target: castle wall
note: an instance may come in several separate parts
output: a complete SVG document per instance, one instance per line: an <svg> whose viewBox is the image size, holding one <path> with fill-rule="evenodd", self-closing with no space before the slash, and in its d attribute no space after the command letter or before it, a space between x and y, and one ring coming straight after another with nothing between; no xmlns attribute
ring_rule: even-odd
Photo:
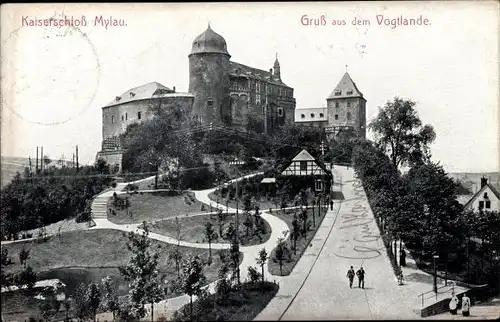
<svg viewBox="0 0 500 322"><path fill-rule="evenodd" d="M102 128L103 140L125 133L127 126L136 123L141 123L152 118L156 115L156 111L160 108L164 111L167 111L174 106L179 106L187 113L191 113L193 101L194 100L193 96L177 93L179 94L166 94L161 97L143 100L129 102L122 104L104 108L102 110Z"/></svg>

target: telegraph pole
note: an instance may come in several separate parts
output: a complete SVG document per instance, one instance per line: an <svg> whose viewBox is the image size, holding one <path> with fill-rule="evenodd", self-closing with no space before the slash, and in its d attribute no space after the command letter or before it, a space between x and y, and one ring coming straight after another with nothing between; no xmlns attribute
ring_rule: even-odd
<svg viewBox="0 0 500 322"><path fill-rule="evenodd" d="M79 167L78 152L78 144L76 147L76 166L77 172L79 171Z"/></svg>
<svg viewBox="0 0 500 322"><path fill-rule="evenodd" d="M36 169L35 173L38 174L38 157L39 153L38 146L36 148Z"/></svg>
<svg viewBox="0 0 500 322"><path fill-rule="evenodd" d="M324 197L324 202L326 202L325 185L325 177L326 173L324 173L322 177L322 193ZM325 147L323 139L321 142L321 154L322 162L324 165L324 155ZM321 211L321 204L320 206L320 213Z"/></svg>

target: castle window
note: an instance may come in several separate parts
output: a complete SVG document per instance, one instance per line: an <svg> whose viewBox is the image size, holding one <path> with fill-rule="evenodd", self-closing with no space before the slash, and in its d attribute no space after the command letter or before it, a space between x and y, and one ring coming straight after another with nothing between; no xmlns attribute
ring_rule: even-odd
<svg viewBox="0 0 500 322"><path fill-rule="evenodd" d="M112 114L111 119L111 123L114 124L114 117Z"/></svg>
<svg viewBox="0 0 500 322"><path fill-rule="evenodd" d="M346 116L347 120L351 120L351 113L349 112L348 111Z"/></svg>
<svg viewBox="0 0 500 322"><path fill-rule="evenodd" d="M209 98L207 101L207 107L212 108L213 106L213 99Z"/></svg>
<svg viewBox="0 0 500 322"><path fill-rule="evenodd" d="M256 84L257 92L260 92L261 90L261 84L259 83Z"/></svg>
<svg viewBox="0 0 500 322"><path fill-rule="evenodd" d="M490 209L491 207L491 201L487 200L485 203L485 207L486 209Z"/></svg>
<svg viewBox="0 0 500 322"><path fill-rule="evenodd" d="M337 102L335 102L335 108L339 108L339 103Z"/></svg>
<svg viewBox="0 0 500 322"><path fill-rule="evenodd" d="M335 120L338 120L339 118L337 113L335 116Z"/></svg>
<svg viewBox="0 0 500 322"><path fill-rule="evenodd" d="M141 114L140 110L137 115L138 115L138 119L140 120L142 115Z"/></svg>
<svg viewBox="0 0 500 322"><path fill-rule="evenodd" d="M278 108L278 116L283 116L283 108L279 107L281 108Z"/></svg>
<svg viewBox="0 0 500 322"><path fill-rule="evenodd" d="M313 113L310 114L312 119L313 118L315 117L315 114Z"/></svg>
<svg viewBox="0 0 500 322"><path fill-rule="evenodd" d="M265 106L262 106L261 110L263 115L265 114Z"/></svg>
<svg viewBox="0 0 500 322"><path fill-rule="evenodd" d="M124 117L123 114L121 118L122 122L124 121Z"/></svg>
<svg viewBox="0 0 500 322"><path fill-rule="evenodd" d="M305 114L301 114L301 118L305 118Z"/></svg>
<svg viewBox="0 0 500 322"><path fill-rule="evenodd" d="M125 113L125 120L128 120L128 113Z"/></svg>
<svg viewBox="0 0 500 322"><path fill-rule="evenodd" d="M324 114L322 113L320 113L320 118L323 118L324 116Z"/></svg>
<svg viewBox="0 0 500 322"><path fill-rule="evenodd" d="M347 102L347 107L350 108L351 107L351 103L349 102Z"/></svg>
<svg viewBox="0 0 500 322"><path fill-rule="evenodd" d="M261 99L260 94L257 94L256 97L256 104L260 105L259 104L261 103Z"/></svg>
<svg viewBox="0 0 500 322"><path fill-rule="evenodd" d="M347 91L347 95L352 95L353 94L353 90L352 89Z"/></svg>
<svg viewBox="0 0 500 322"><path fill-rule="evenodd" d="M341 94L341 90L336 90L334 95L336 96L340 96Z"/></svg>

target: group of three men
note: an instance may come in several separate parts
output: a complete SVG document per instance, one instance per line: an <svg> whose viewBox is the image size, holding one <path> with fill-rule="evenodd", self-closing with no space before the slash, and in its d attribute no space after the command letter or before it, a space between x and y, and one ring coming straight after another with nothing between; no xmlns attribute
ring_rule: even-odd
<svg viewBox="0 0 500 322"><path fill-rule="evenodd" d="M362 266L361 266L359 270L355 273L353 266L351 266L347 273L347 276L349 280L349 285L351 289L352 287L353 281L355 276L359 277L358 278L358 287L364 289L364 282L365 272Z"/></svg>

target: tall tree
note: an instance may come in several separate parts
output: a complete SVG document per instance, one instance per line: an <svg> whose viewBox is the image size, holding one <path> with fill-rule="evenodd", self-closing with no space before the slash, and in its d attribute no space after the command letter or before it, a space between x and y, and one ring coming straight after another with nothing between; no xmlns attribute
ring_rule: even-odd
<svg viewBox="0 0 500 322"><path fill-rule="evenodd" d="M116 317L116 313L119 309L119 305L118 296L116 292L116 288L114 284L112 279L108 276L107 276L101 280L102 289L103 289L102 299L101 306L103 310L107 311L111 311L113 315L113 322Z"/></svg>
<svg viewBox="0 0 500 322"><path fill-rule="evenodd" d="M430 159L429 144L433 142L436 136L432 125L423 125L419 117L415 108L416 103L410 100L405 100L395 96L394 101L389 101L379 112L376 118L369 124L369 128L374 132L376 138L376 142L390 157L392 164L397 168L409 164L421 163Z"/></svg>
<svg viewBox="0 0 500 322"><path fill-rule="evenodd" d="M90 283L87 288L87 290L85 296L85 301L88 305L89 310L92 315L94 322L96 321L97 310L99 307L101 300L101 292L98 284L96 283Z"/></svg>
<svg viewBox="0 0 500 322"><path fill-rule="evenodd" d="M216 232L214 230L213 225L209 220L205 225L205 235L209 244L209 260L211 260L212 256L211 249L211 245L212 241L218 238L218 236Z"/></svg>
<svg viewBox="0 0 500 322"><path fill-rule="evenodd" d="M182 286L182 291L190 297L190 309L191 319L193 316L193 296L198 295L202 293L202 287L206 280L203 270L203 264L198 256L190 258L183 263Z"/></svg>
<svg viewBox="0 0 500 322"><path fill-rule="evenodd" d="M268 259L268 255L265 249L266 248L264 248L259 251L259 254L256 260L257 260L257 263L261 268L262 282L264 282L264 266L266 263Z"/></svg>
<svg viewBox="0 0 500 322"><path fill-rule="evenodd" d="M159 255L157 251L152 251L152 243L148 236L150 231L144 221L144 230L142 234L137 234L133 232L129 232L128 238L127 247L132 253L132 257L126 266L119 267L120 274L129 282L131 299L132 302L137 311L138 317L141 318L146 315L145 305L150 304L153 309L153 304L159 301L165 293L165 290L161 288L162 282L158 273Z"/></svg>

